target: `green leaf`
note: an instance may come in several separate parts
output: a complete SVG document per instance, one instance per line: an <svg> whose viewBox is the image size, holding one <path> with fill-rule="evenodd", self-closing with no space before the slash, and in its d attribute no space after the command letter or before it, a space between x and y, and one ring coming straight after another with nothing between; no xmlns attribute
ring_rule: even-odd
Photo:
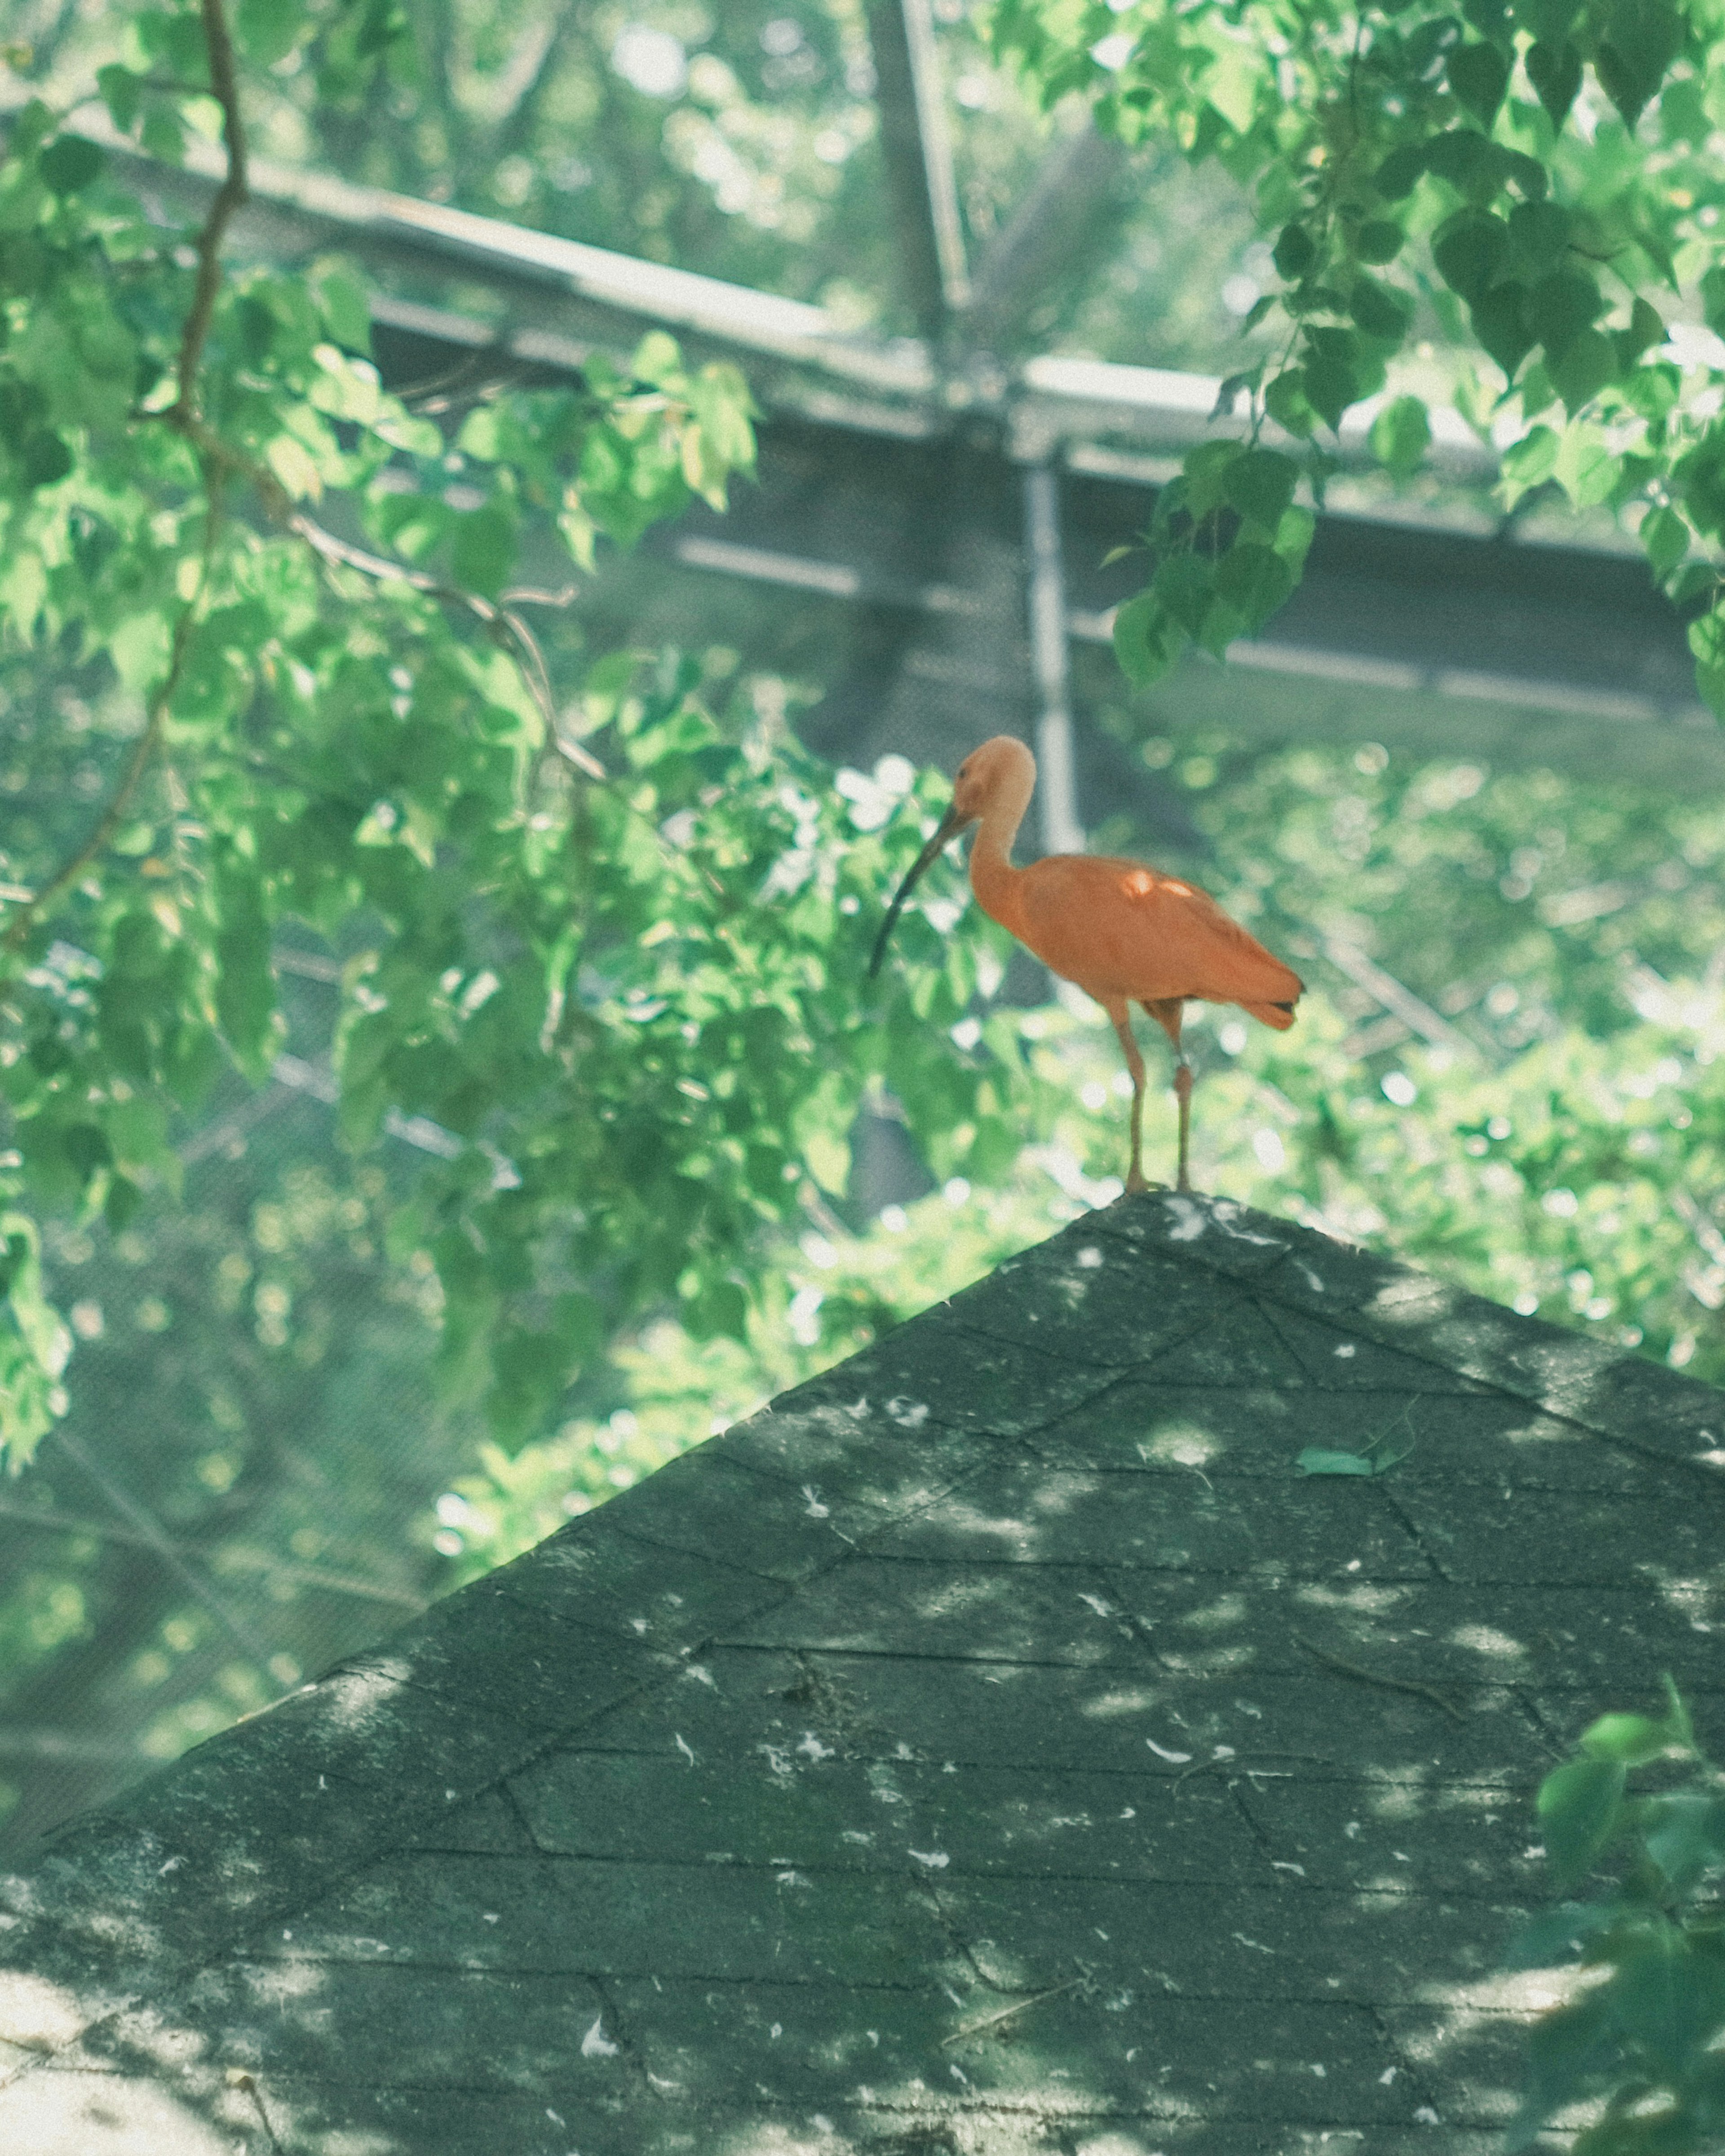
<svg viewBox="0 0 1725 2156"><path fill-rule="evenodd" d="M1379 164L1372 183L1379 195L1389 202L1404 199L1427 169L1428 143L1407 144L1394 151Z"/></svg>
<svg viewBox="0 0 1725 2156"><path fill-rule="evenodd" d="M1247 455L1243 445L1231 439L1216 439L1200 444L1188 453L1182 465L1185 485L1183 506L1194 521L1201 521L1227 501L1230 471Z"/></svg>
<svg viewBox="0 0 1725 2156"><path fill-rule="evenodd" d="M1488 130L1503 100L1509 80L1509 62L1497 45L1490 42L1464 44L1449 54L1446 70L1450 87L1460 103Z"/></svg>
<svg viewBox="0 0 1725 2156"><path fill-rule="evenodd" d="M1425 145L1425 168L1462 193L1487 198L1495 193L1512 168L1512 153L1471 129L1457 128L1436 137Z"/></svg>
<svg viewBox="0 0 1725 2156"><path fill-rule="evenodd" d="M1528 2040L1528 2086L1522 2108L1510 2127L1506 2148L1511 2156L1532 2147L1546 2118L1588 2091L1593 2072L1611 2054L1609 2003L1595 1989L1574 2005L1542 2015L1534 2022Z"/></svg>
<svg viewBox="0 0 1725 2156"><path fill-rule="evenodd" d="M1404 243L1405 235L1401 226L1388 219L1372 219L1362 224L1354 235L1353 250L1356 259L1364 264L1380 266L1394 259Z"/></svg>
<svg viewBox="0 0 1725 2156"><path fill-rule="evenodd" d="M1359 347L1350 332L1320 330L1308 333L1308 354L1303 372L1302 389L1307 403L1335 430L1348 408L1369 392L1359 370Z"/></svg>
<svg viewBox="0 0 1725 2156"><path fill-rule="evenodd" d="M1725 334L1725 266L1716 266L1707 270L1699 280L1699 293L1707 324L1717 333Z"/></svg>
<svg viewBox="0 0 1725 2156"><path fill-rule="evenodd" d="M1640 1766L1664 1755L1671 1748L1674 1737L1667 1722L1635 1714L1620 1713L1601 1716L1582 1734L1579 1748L1592 1758L1620 1761L1627 1767Z"/></svg>
<svg viewBox="0 0 1725 2156"><path fill-rule="evenodd" d="M331 340L348 351L368 355L371 351L371 316L367 289L362 280L349 265L336 259L319 265L314 271L311 280Z"/></svg>
<svg viewBox="0 0 1725 2156"><path fill-rule="evenodd" d="M1524 65L1534 90L1556 129L1561 130L1582 85L1582 61L1574 46L1565 38L1555 43L1539 42L1532 45L1525 55Z"/></svg>
<svg viewBox="0 0 1725 2156"><path fill-rule="evenodd" d="M1710 1869L1725 1866L1725 1798L1681 1790L1652 1799L1643 1827L1643 1842L1648 1856L1661 1870L1672 1894L1687 1893L1694 1888Z"/></svg>
<svg viewBox="0 0 1725 2156"><path fill-rule="evenodd" d="M1545 1778L1538 1794L1537 1809L1550 1863L1560 1887L1574 1883L1587 1873L1608 1843L1619 1821L1626 1772L1620 1758L1584 1758L1566 1763Z"/></svg>
<svg viewBox="0 0 1725 2156"><path fill-rule="evenodd" d="M1288 282L1296 282L1307 273L1316 259L1317 249L1309 233L1300 223L1290 223L1282 228L1272 250L1274 262L1279 274Z"/></svg>
<svg viewBox="0 0 1725 2156"><path fill-rule="evenodd" d="M1214 572L1216 593L1244 616L1250 629L1260 627L1287 598L1294 587L1294 577L1286 560L1271 547L1238 540L1219 559Z"/></svg>
<svg viewBox="0 0 1725 2156"><path fill-rule="evenodd" d="M1543 201L1520 203L1511 212L1507 221L1511 243L1510 254L1515 267L1528 279L1535 281L1563 263L1572 236L1574 221L1569 212L1560 205Z"/></svg>
<svg viewBox="0 0 1725 2156"><path fill-rule="evenodd" d="M1363 1455L1317 1447L1306 1447L1297 1455L1296 1465L1300 1472L1307 1476L1355 1476L1370 1477L1377 1472L1373 1463Z"/></svg>
<svg viewBox="0 0 1725 2156"><path fill-rule="evenodd" d="M1363 274L1356 279L1349 300L1349 309L1356 326L1367 335L1399 343L1406 331L1414 305L1410 298Z"/></svg>
<svg viewBox="0 0 1725 2156"><path fill-rule="evenodd" d="M1305 371L1298 367L1285 369L1271 380L1265 390L1266 413L1291 434L1303 439L1312 435L1317 416L1307 395Z"/></svg>
<svg viewBox="0 0 1725 2156"><path fill-rule="evenodd" d="M1249 450L1230 465L1224 476L1224 499L1243 516L1263 526L1274 528L1291 501L1299 474L1293 459L1281 452L1260 449Z"/></svg>
<svg viewBox="0 0 1725 2156"><path fill-rule="evenodd" d="M1667 69L1682 49L1684 18L1671 0L1616 0L1607 18L1604 38L1594 56L1595 74L1631 131L1644 108L1658 90Z"/></svg>
<svg viewBox="0 0 1725 2156"><path fill-rule="evenodd" d="M1593 1938L1617 1922L1618 1912L1610 1903L1567 1903L1540 1914L1517 1934L1504 1954L1502 1966L1510 1970L1549 1967L1574 1957Z"/></svg>
<svg viewBox="0 0 1725 2156"><path fill-rule="evenodd" d="M1558 359L1548 358L1547 363L1551 379L1572 418L1607 385L1617 377L1619 354L1610 336L1590 329L1572 340Z"/></svg>
<svg viewBox="0 0 1725 2156"><path fill-rule="evenodd" d="M459 586L486 598L495 598L511 576L517 554L516 519L504 505L495 501L456 517L451 552L452 570Z"/></svg>
<svg viewBox="0 0 1725 2156"><path fill-rule="evenodd" d="M1725 618L1715 610L1691 623L1686 634L1695 660L1697 690L1716 715L1725 720ZM1712 573L1708 565L1697 565L1712 583Z"/></svg>
<svg viewBox="0 0 1725 2156"><path fill-rule="evenodd" d="M1560 436L1552 429L1541 424L1502 451L1499 465L1505 481L1507 506L1512 506L1521 495L1551 477L1561 445Z"/></svg>
<svg viewBox="0 0 1725 2156"><path fill-rule="evenodd" d="M1656 508L1644 519L1638 535L1656 580L1662 582L1684 560L1693 537L1685 521L1668 506Z"/></svg>
<svg viewBox="0 0 1725 2156"><path fill-rule="evenodd" d="M1509 247L1509 229L1503 219L1483 209L1466 208L1455 213L1438 228L1432 239L1433 259L1446 283L1469 303L1477 303L1493 282Z"/></svg>
<svg viewBox="0 0 1725 2156"><path fill-rule="evenodd" d="M93 183L102 172L105 161L100 147L79 136L63 134L39 153L38 162L43 178L56 195L67 196L78 193Z"/></svg>
<svg viewBox="0 0 1725 2156"><path fill-rule="evenodd" d="M1374 418L1369 439L1372 452L1385 467L1399 475L1412 474L1423 460L1431 441L1430 418L1425 402L1415 396L1405 395L1388 403Z"/></svg>
<svg viewBox="0 0 1725 2156"><path fill-rule="evenodd" d="M1627 373L1645 352L1666 342L1668 334L1666 323L1656 310L1638 295L1632 303L1630 322L1626 329L1611 333L1620 373Z"/></svg>
<svg viewBox="0 0 1725 2156"><path fill-rule="evenodd" d="M1158 565L1152 588L1162 607L1189 634L1198 636L1211 605L1214 592L1213 574L1209 564L1189 551L1183 550L1167 554Z"/></svg>
<svg viewBox="0 0 1725 2156"><path fill-rule="evenodd" d="M1585 270L1566 266L1531 287L1527 300L1527 321L1535 339L1543 346L1548 363L1559 360L1573 342L1591 326L1605 308L1597 281Z"/></svg>
<svg viewBox="0 0 1725 2156"><path fill-rule="evenodd" d="M1521 362L1536 341L1527 320L1527 290L1521 282L1508 280L1490 286L1471 307L1471 321L1481 346L1502 370L1512 382Z"/></svg>
<svg viewBox="0 0 1725 2156"><path fill-rule="evenodd" d="M233 18L236 37L254 68L271 68L295 49L305 24L305 9L295 0L239 0Z"/></svg>
<svg viewBox="0 0 1725 2156"><path fill-rule="evenodd" d="M1169 648L1168 622L1161 602L1153 591L1145 591L1117 608L1111 632L1114 652L1126 678L1136 688L1149 687L1167 671L1173 654Z"/></svg>

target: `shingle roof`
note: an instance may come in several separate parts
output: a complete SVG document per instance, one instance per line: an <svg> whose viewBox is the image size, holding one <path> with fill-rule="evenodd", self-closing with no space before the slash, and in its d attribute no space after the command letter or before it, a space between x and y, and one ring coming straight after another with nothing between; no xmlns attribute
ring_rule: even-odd
<svg viewBox="0 0 1725 2156"><path fill-rule="evenodd" d="M1070 2156L1279 2156L1296 2150L1483 2152L1515 2102L1528 1983L1493 1973L1505 1938L1543 1894L1529 1801L1541 1776L1596 1712L1646 1703L1667 1669L1717 1727L1725 1612L1725 1403L1715 1391L1227 1202L1167 1195L1121 1200L791 1394L48 1844L31 1869L0 1882L0 2144L13 2156L194 2156L238 2148L350 2156L765 2156L1064 2151ZM1358 1448L1387 1431L1407 1455L1385 1476L1301 1476L1303 1446Z"/></svg>

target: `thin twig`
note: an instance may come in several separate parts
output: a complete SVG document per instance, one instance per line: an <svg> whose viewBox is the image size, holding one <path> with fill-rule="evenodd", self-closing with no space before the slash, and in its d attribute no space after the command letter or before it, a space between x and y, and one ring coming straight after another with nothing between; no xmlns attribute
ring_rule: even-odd
<svg viewBox="0 0 1725 2156"><path fill-rule="evenodd" d="M604 783L609 775L596 758L564 737L559 726L543 654L532 633L507 603L497 603L338 538L301 511L290 510L284 519L289 528L302 537L326 563L336 563L377 580L402 583L444 604L461 608L485 627L491 638L511 654L560 752L588 777ZM566 603L552 593L526 593L508 596L534 603L559 604Z"/></svg>
<svg viewBox="0 0 1725 2156"><path fill-rule="evenodd" d="M177 368L177 398L167 417L175 425L196 416L198 377L221 284L220 249L229 222L248 196L247 149L234 55L222 0L202 0L202 13L212 94L222 110L227 170L199 234L197 245L198 269L192 306L182 331Z"/></svg>
<svg viewBox="0 0 1725 2156"><path fill-rule="evenodd" d="M227 1561L236 1569L262 1572L273 1578L420 1612L426 1607L424 1597L323 1568L286 1563L264 1553L238 1549L227 1553ZM154 1537L136 1527L122 1527L25 1502L0 1499L0 1522L11 1521L56 1533L90 1537L117 1544L160 1549L162 1546ZM188 1558L210 1562L215 1553L198 1545L169 1540L166 1546Z"/></svg>
<svg viewBox="0 0 1725 2156"><path fill-rule="evenodd" d="M1439 1690L1416 1681L1406 1680L1380 1674L1331 1654L1296 1632L1291 1635L1296 1643L1321 1662L1357 1681L1425 1698L1457 1721L1465 1721L1468 1717Z"/></svg>
<svg viewBox="0 0 1725 2156"><path fill-rule="evenodd" d="M1034 1995L989 2015L961 2026L941 2041L943 2049L993 2027L1049 1999L1080 1986L1087 1980L1082 1974Z"/></svg>
<svg viewBox="0 0 1725 2156"><path fill-rule="evenodd" d="M106 1474L78 1440L62 1424L54 1434L59 1448L81 1468L118 1512L131 1522L144 1541L189 1591L213 1616L249 1658L260 1668L267 1666L270 1649L182 1557L154 1516Z"/></svg>

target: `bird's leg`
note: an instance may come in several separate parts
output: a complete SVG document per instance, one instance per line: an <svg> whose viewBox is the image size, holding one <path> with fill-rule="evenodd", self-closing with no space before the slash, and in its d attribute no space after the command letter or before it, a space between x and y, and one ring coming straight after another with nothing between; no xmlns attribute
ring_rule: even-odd
<svg viewBox="0 0 1725 2156"><path fill-rule="evenodd" d="M1177 1189L1184 1193L1191 1188L1188 1167L1190 1101L1194 1084L1194 1073L1183 1055L1176 1067L1173 1081L1178 1107L1178 1146Z"/></svg>
<svg viewBox="0 0 1725 2156"><path fill-rule="evenodd" d="M1146 1075L1143 1060L1132 1031L1128 1009L1124 1001L1106 1005L1125 1055L1133 1089L1131 1117L1131 1142L1129 1170L1125 1186L1127 1195L1145 1192L1148 1187L1142 1174L1141 1156L1142 1111Z"/></svg>
<svg viewBox="0 0 1725 2156"><path fill-rule="evenodd" d="M1189 1111L1194 1076L1184 1055L1181 1035L1183 1012L1183 998L1170 998L1146 1003L1142 1008L1165 1029L1177 1059L1173 1082L1178 1110L1177 1189L1183 1193L1190 1189L1189 1166Z"/></svg>

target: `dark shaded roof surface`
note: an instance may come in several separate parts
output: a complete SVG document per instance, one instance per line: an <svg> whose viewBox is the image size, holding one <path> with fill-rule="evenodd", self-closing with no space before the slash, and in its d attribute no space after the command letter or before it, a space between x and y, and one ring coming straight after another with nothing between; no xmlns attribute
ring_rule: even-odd
<svg viewBox="0 0 1725 2156"><path fill-rule="evenodd" d="M1725 1624L1725 1404L1714 1391L1228 1203L1158 1194L1096 1214L444 1603L418 1623L61 1833L0 1890L0 2146L11 2156L939 2156L1483 2153L1514 2105L1531 1980L1493 1972L1517 1917L1543 1898L1529 1802L1541 1775L1598 1711L1645 1703L1668 1669L1717 1730ZM1358 1447L1387 1430L1412 1450L1386 1477L1300 1477L1303 1445Z"/></svg>

